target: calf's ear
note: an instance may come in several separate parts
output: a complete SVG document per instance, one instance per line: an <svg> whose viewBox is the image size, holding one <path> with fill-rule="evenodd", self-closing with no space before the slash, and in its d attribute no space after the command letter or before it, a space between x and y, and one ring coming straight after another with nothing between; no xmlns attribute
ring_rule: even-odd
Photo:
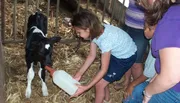
<svg viewBox="0 0 180 103"><path fill-rule="evenodd" d="M51 44L53 44L59 42L61 39L61 37L57 36L53 36L55 37L51 37L50 40Z"/></svg>

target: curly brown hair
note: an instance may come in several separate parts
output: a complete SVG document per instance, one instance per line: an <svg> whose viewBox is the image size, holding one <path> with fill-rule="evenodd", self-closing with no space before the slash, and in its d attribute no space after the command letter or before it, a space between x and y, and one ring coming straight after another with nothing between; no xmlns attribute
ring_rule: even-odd
<svg viewBox="0 0 180 103"><path fill-rule="evenodd" d="M163 16L168 9L173 3L171 0L156 0L151 4L149 4L148 0L137 0L138 4L140 4L143 8L144 6L145 12L145 21L149 26L153 26L157 24L160 19L162 19Z"/></svg>

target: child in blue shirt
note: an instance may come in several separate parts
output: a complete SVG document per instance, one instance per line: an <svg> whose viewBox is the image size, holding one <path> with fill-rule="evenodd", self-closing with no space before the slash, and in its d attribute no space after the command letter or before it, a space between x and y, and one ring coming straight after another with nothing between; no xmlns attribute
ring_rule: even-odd
<svg viewBox="0 0 180 103"><path fill-rule="evenodd" d="M152 55L151 51L151 47L148 54L148 56L145 63L144 70L143 74L138 77L137 79L130 83L126 89L125 90L124 95L124 99L123 103L142 103L143 99L143 92L145 88L149 83L152 78L153 78L156 73L155 68L155 59ZM153 37L156 26L157 25L153 26L148 26L146 22L145 24L145 28L144 33L146 38L149 39L150 39ZM150 46L151 44L151 40L150 41Z"/></svg>
<svg viewBox="0 0 180 103"><path fill-rule="evenodd" d="M95 86L96 92L95 103L103 103L103 101L109 101L110 99L108 84L121 79L121 78L130 67L132 66L136 59L136 54L137 48L135 44L129 35L125 32L119 28L111 25L102 25L100 21L97 16L92 13L88 11L81 11L73 16L72 25L76 32L78 36L82 37L84 39L88 39L88 37L91 41L90 46L90 52L80 70L75 74L74 78L79 81L84 73L93 62L96 56L96 51L97 47L99 47L101 51L101 66L100 71L97 67L98 72L89 84L85 85L78 85L78 89L77 92L71 97L76 97L81 94L83 93L92 87Z"/></svg>

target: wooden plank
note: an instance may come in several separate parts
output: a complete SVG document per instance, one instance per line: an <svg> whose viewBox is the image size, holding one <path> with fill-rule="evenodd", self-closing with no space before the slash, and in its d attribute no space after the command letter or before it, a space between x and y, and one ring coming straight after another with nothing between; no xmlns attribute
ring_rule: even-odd
<svg viewBox="0 0 180 103"><path fill-rule="evenodd" d="M59 8L60 0L57 0L56 10L56 14L55 25L55 35L59 34L58 33L59 27L59 23L58 19L59 15Z"/></svg>
<svg viewBox="0 0 180 103"><path fill-rule="evenodd" d="M0 3L1 17L1 22L0 20L1 24L1 29L0 27L1 31L0 29L1 34L0 35L1 37L0 41L1 39L3 43L5 36L4 38L5 30L5 15L4 4L5 0L1 0Z"/></svg>
<svg viewBox="0 0 180 103"><path fill-rule="evenodd" d="M61 39L59 43L64 44L69 44L77 42L79 42L79 40L73 39L62 39L62 41ZM3 44L14 43L24 43L26 42L22 39L20 40L7 40L3 42ZM90 42L90 40L81 40L83 43Z"/></svg>
<svg viewBox="0 0 180 103"><path fill-rule="evenodd" d="M4 86L5 82L5 77L4 62L4 58L2 45L2 41L1 34L5 32L2 32L3 29L4 31L4 26L3 28L4 24L3 21L4 23L4 16L3 18L4 14L1 14L1 18L0 23L1 21L0 25L1 23L0 28L0 32L1 30L0 35L0 103L5 103L5 90ZM4 0L1 0L0 3L0 7L1 13L4 13Z"/></svg>
<svg viewBox="0 0 180 103"><path fill-rule="evenodd" d="M24 34L26 34L27 29L27 25L28 15L28 4L29 0L25 0L25 16L24 29ZM25 42L26 40L26 36L24 36L23 40L24 39Z"/></svg>
<svg viewBox="0 0 180 103"><path fill-rule="evenodd" d="M16 40L17 26L17 21L16 23L17 17L16 19L17 10L17 6L16 8L17 2L17 0L14 0L13 7L13 39Z"/></svg>
<svg viewBox="0 0 180 103"><path fill-rule="evenodd" d="M4 64L3 54L2 47L2 42L0 42L0 103L5 103L5 90L4 85L5 81L5 77Z"/></svg>

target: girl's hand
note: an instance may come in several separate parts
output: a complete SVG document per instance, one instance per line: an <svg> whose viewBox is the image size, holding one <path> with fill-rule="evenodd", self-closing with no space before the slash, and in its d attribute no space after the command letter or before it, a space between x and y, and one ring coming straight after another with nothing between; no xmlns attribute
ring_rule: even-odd
<svg viewBox="0 0 180 103"><path fill-rule="evenodd" d="M89 86L83 86L76 84L78 87L78 89L75 94L70 97L70 98L77 97L83 93L90 88L87 87Z"/></svg>
<svg viewBox="0 0 180 103"><path fill-rule="evenodd" d="M73 78L78 81L80 80L82 76L78 74L76 74Z"/></svg>
<svg viewBox="0 0 180 103"><path fill-rule="evenodd" d="M134 88L135 87L130 84L126 89L124 93L124 99L126 99L130 96L131 96L134 89Z"/></svg>
<svg viewBox="0 0 180 103"><path fill-rule="evenodd" d="M143 92L144 96L143 103L148 103L152 96L153 95L148 95L145 90Z"/></svg>

